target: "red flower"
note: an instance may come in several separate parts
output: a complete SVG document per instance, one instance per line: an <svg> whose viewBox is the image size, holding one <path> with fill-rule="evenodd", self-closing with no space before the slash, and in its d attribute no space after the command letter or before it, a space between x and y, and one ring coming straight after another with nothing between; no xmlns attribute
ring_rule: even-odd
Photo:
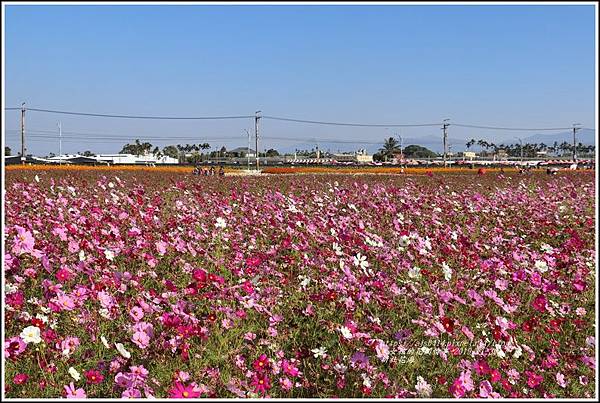
<svg viewBox="0 0 600 403"><path fill-rule="evenodd" d="M496 369L491 369L490 372L491 382L497 382L501 380L501 373Z"/></svg>
<svg viewBox="0 0 600 403"><path fill-rule="evenodd" d="M265 354L261 354L259 358L253 362L253 368L257 371L263 371L268 369L270 364L269 359Z"/></svg>
<svg viewBox="0 0 600 403"><path fill-rule="evenodd" d="M193 386L186 386L179 382L176 382L173 387L169 392L169 398L196 398L200 396L200 392L194 390Z"/></svg>
<svg viewBox="0 0 600 403"><path fill-rule="evenodd" d="M245 281L242 287L245 292L249 294L253 293L254 290L251 282L249 281Z"/></svg>
<svg viewBox="0 0 600 403"><path fill-rule="evenodd" d="M530 319L522 323L521 327L523 331L528 332L534 331L533 330L536 325L536 321L534 319Z"/></svg>
<svg viewBox="0 0 600 403"><path fill-rule="evenodd" d="M478 375L486 374L490 372L490 368L488 364L485 360L479 360L474 363L474 367L475 371Z"/></svg>
<svg viewBox="0 0 600 403"><path fill-rule="evenodd" d="M271 385L270 384L269 379L266 373L257 373L259 374L255 374L252 380L251 385L255 387L255 393L263 393L270 389Z"/></svg>
<svg viewBox="0 0 600 403"><path fill-rule="evenodd" d="M206 282L207 278L207 272L201 269L194 269L192 275L193 277L196 281L201 282Z"/></svg>
<svg viewBox="0 0 600 403"><path fill-rule="evenodd" d="M98 384L102 382L104 378L104 377L99 371L90 369L90 370L85 371L84 374L88 383L94 384Z"/></svg>
<svg viewBox="0 0 600 403"><path fill-rule="evenodd" d="M61 269L56 272L56 277L59 282L63 282L68 281L70 277L70 273L68 270L64 269Z"/></svg>
<svg viewBox="0 0 600 403"><path fill-rule="evenodd" d="M31 318L31 323L33 326L37 326L40 330L43 330L45 326L44 322L41 319L37 318L33 318L32 320Z"/></svg>
<svg viewBox="0 0 600 403"><path fill-rule="evenodd" d="M446 331L446 332L451 333L453 332L454 328L454 322L452 319L445 317L444 316L441 320L442 325Z"/></svg>
<svg viewBox="0 0 600 403"><path fill-rule="evenodd" d="M542 313L546 311L546 307L547 301L546 297L543 295L538 295L534 300L532 303L533 308Z"/></svg>
<svg viewBox="0 0 600 403"><path fill-rule="evenodd" d="M29 376L23 373L18 373L20 374L16 374L13 379L13 382L18 385L24 384L29 378Z"/></svg>

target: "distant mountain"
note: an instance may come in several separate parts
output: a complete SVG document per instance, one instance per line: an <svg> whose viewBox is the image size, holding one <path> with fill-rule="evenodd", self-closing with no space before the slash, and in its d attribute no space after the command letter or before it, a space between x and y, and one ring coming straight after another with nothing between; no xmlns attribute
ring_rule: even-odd
<svg viewBox="0 0 600 403"><path fill-rule="evenodd" d="M559 144L565 141L571 144L573 141L573 135L572 130L568 132L564 132L551 134L536 134L522 139L524 143L543 143L547 145L552 145L556 140ZM576 139L577 143L581 143L587 145L596 145L596 139L595 130L591 129L582 129L577 132Z"/></svg>
<svg viewBox="0 0 600 403"><path fill-rule="evenodd" d="M333 153L355 151L359 149L366 149L368 153L372 154L378 151L382 147L384 138L381 138L381 143L377 144L349 143L320 142L319 147L321 151L329 151ZM556 142L561 143L566 140L570 145L573 141L572 132L560 132L562 133L542 134L537 134L522 138L523 143L544 143L549 146ZM409 137L403 139L403 147L413 144L422 146L441 154L443 150L442 136L437 136L429 135L421 137ZM577 141L587 145L596 144L595 135L595 130L589 129L582 129L577 132ZM469 139L453 137L448 138L449 151L453 152L466 151L466 144ZM312 150L315 146L316 142L308 142L290 146L281 146L278 150L285 153L286 152L293 153L295 149L302 150ZM498 145L503 144L512 144L519 142L513 137L506 140L498 139L491 139L491 141ZM480 151L481 147L476 144L471 147L471 151ZM365 138L364 141L369 142L375 142L379 139ZM475 140L486 139L486 137L479 137L474 135Z"/></svg>

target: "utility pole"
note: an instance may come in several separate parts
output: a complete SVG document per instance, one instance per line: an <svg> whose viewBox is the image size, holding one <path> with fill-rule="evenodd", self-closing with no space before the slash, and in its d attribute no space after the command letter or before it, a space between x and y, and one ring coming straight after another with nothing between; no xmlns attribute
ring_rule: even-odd
<svg viewBox="0 0 600 403"><path fill-rule="evenodd" d="M447 165L447 129L450 124L446 122L450 119L444 119L443 122L443 129L442 127L443 133L443 157L444 167L448 166Z"/></svg>
<svg viewBox="0 0 600 403"><path fill-rule="evenodd" d="M255 112L255 136L256 156L256 166L257 172L259 169L259 145L258 141L259 135L259 121L261 117L259 114L261 112L260 110Z"/></svg>
<svg viewBox="0 0 600 403"><path fill-rule="evenodd" d="M251 138L250 131L249 133L248 129L245 129L248 139L247 156L247 168L249 172L250 170L250 157L249 155Z"/></svg>
<svg viewBox="0 0 600 403"><path fill-rule="evenodd" d="M523 149L522 140L521 138L517 139L519 140L520 146L520 160L522 164L523 161Z"/></svg>
<svg viewBox="0 0 600 403"><path fill-rule="evenodd" d="M403 137L400 135L398 135L400 142L400 164L402 165L404 159L403 156Z"/></svg>
<svg viewBox="0 0 600 403"><path fill-rule="evenodd" d="M60 120L58 123L59 133L59 165L62 165L62 128Z"/></svg>
<svg viewBox="0 0 600 403"><path fill-rule="evenodd" d="M25 107L25 103L23 101L21 111L21 160L23 165L25 162L25 134L24 136L25 128L25 111L26 111Z"/></svg>
<svg viewBox="0 0 600 403"><path fill-rule="evenodd" d="M576 133L580 128L581 127L576 127L581 125L580 123L577 123L573 124L573 162L576 163Z"/></svg>

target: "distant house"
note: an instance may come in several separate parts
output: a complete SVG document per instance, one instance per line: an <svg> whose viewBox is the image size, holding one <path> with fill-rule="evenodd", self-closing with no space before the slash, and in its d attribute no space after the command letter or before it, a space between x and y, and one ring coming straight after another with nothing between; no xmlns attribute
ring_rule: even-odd
<svg viewBox="0 0 600 403"><path fill-rule="evenodd" d="M465 151L464 153L463 151L463 157L471 160L475 158L477 153L469 151Z"/></svg>
<svg viewBox="0 0 600 403"><path fill-rule="evenodd" d="M253 150L247 147L239 147L235 149L228 151L228 154L232 154L233 156L240 157L250 157L252 158L256 157L256 152Z"/></svg>
<svg viewBox="0 0 600 403"><path fill-rule="evenodd" d="M496 156L497 158L502 159L506 159L508 158L508 154L505 149L501 149L497 151Z"/></svg>

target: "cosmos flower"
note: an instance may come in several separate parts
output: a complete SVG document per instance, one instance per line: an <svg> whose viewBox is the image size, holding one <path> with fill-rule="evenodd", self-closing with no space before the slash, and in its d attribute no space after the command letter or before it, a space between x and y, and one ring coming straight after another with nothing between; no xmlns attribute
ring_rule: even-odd
<svg viewBox="0 0 600 403"><path fill-rule="evenodd" d="M40 331L39 327L35 326L29 326L25 328L24 328L20 335L20 337L24 342L28 344L31 343L37 344L41 342L42 340L40 335Z"/></svg>

